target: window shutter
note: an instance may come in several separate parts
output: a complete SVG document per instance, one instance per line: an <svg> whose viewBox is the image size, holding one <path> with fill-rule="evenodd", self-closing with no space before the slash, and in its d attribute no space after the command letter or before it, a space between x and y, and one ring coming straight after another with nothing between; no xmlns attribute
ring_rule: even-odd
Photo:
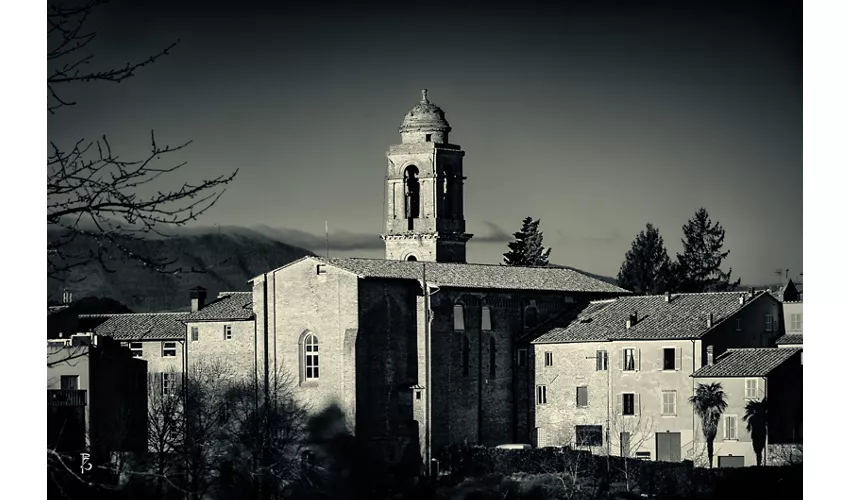
<svg viewBox="0 0 850 500"><path fill-rule="evenodd" d="M635 371L640 371L641 365L641 350L636 348L634 352L635 352Z"/></svg>
<svg viewBox="0 0 850 500"><path fill-rule="evenodd" d="M634 400L635 398L635 403L634 401L635 406L634 410L634 414L639 416L641 413L641 401L640 394L636 394Z"/></svg>
<svg viewBox="0 0 850 500"><path fill-rule="evenodd" d="M676 363L675 369L678 371L682 370L682 348L677 346L676 351L676 359L675 363Z"/></svg>
<svg viewBox="0 0 850 500"><path fill-rule="evenodd" d="M624 348L621 351L621 361L620 366L621 364L621 370L625 371L626 367L627 359L627 352Z"/></svg>

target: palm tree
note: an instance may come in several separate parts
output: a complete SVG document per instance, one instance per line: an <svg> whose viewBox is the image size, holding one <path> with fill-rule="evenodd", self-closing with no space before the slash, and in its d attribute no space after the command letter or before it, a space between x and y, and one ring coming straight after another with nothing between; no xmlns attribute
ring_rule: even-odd
<svg viewBox="0 0 850 500"><path fill-rule="evenodd" d="M712 383L708 384L699 384L694 395L688 399L701 421L703 434L706 439L709 467L713 467L713 460L714 452L713 443L716 436L719 421L722 414L727 409L726 396L720 383Z"/></svg>
<svg viewBox="0 0 850 500"><path fill-rule="evenodd" d="M745 414L743 418L747 423L746 429L750 433L753 447L755 453L758 466L762 465L762 458L766 442L768 417L767 410L767 401L766 398L761 401L753 400L748 401L745 407Z"/></svg>

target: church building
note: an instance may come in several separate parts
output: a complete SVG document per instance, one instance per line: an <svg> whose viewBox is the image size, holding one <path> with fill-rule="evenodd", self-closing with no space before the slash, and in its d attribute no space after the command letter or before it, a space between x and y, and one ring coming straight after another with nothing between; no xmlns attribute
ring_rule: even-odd
<svg viewBox="0 0 850 500"><path fill-rule="evenodd" d="M392 462L415 451L424 464L443 446L464 442L487 445L532 442L533 381L528 360L528 344L541 327L580 311L590 301L628 294L623 289L569 269L553 267L537 268L467 263L466 245L473 235L467 233L464 217L464 150L448 141L451 130L442 109L430 102L424 89L421 101L406 114L400 127L401 141L387 150L385 259L335 259L306 257L251 279L257 346L267 346L259 361L264 382L284 370L296 379L296 392L316 413L335 404L344 412L349 429Z"/></svg>

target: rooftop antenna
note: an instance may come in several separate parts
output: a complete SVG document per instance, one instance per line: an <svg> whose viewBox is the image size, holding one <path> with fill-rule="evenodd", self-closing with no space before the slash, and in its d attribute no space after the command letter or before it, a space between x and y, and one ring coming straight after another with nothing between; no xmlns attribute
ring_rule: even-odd
<svg viewBox="0 0 850 500"><path fill-rule="evenodd" d="M326 219L325 223L326 249L326 258L330 259L329 258L329 240L328 223Z"/></svg>

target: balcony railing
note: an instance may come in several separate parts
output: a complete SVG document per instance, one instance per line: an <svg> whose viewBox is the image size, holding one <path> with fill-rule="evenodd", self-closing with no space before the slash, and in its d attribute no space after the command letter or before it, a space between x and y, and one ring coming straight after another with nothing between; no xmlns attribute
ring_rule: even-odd
<svg viewBox="0 0 850 500"><path fill-rule="evenodd" d="M47 390L47 402L48 406L59 407L73 407L86 406L86 398L87 400L86 390Z"/></svg>

